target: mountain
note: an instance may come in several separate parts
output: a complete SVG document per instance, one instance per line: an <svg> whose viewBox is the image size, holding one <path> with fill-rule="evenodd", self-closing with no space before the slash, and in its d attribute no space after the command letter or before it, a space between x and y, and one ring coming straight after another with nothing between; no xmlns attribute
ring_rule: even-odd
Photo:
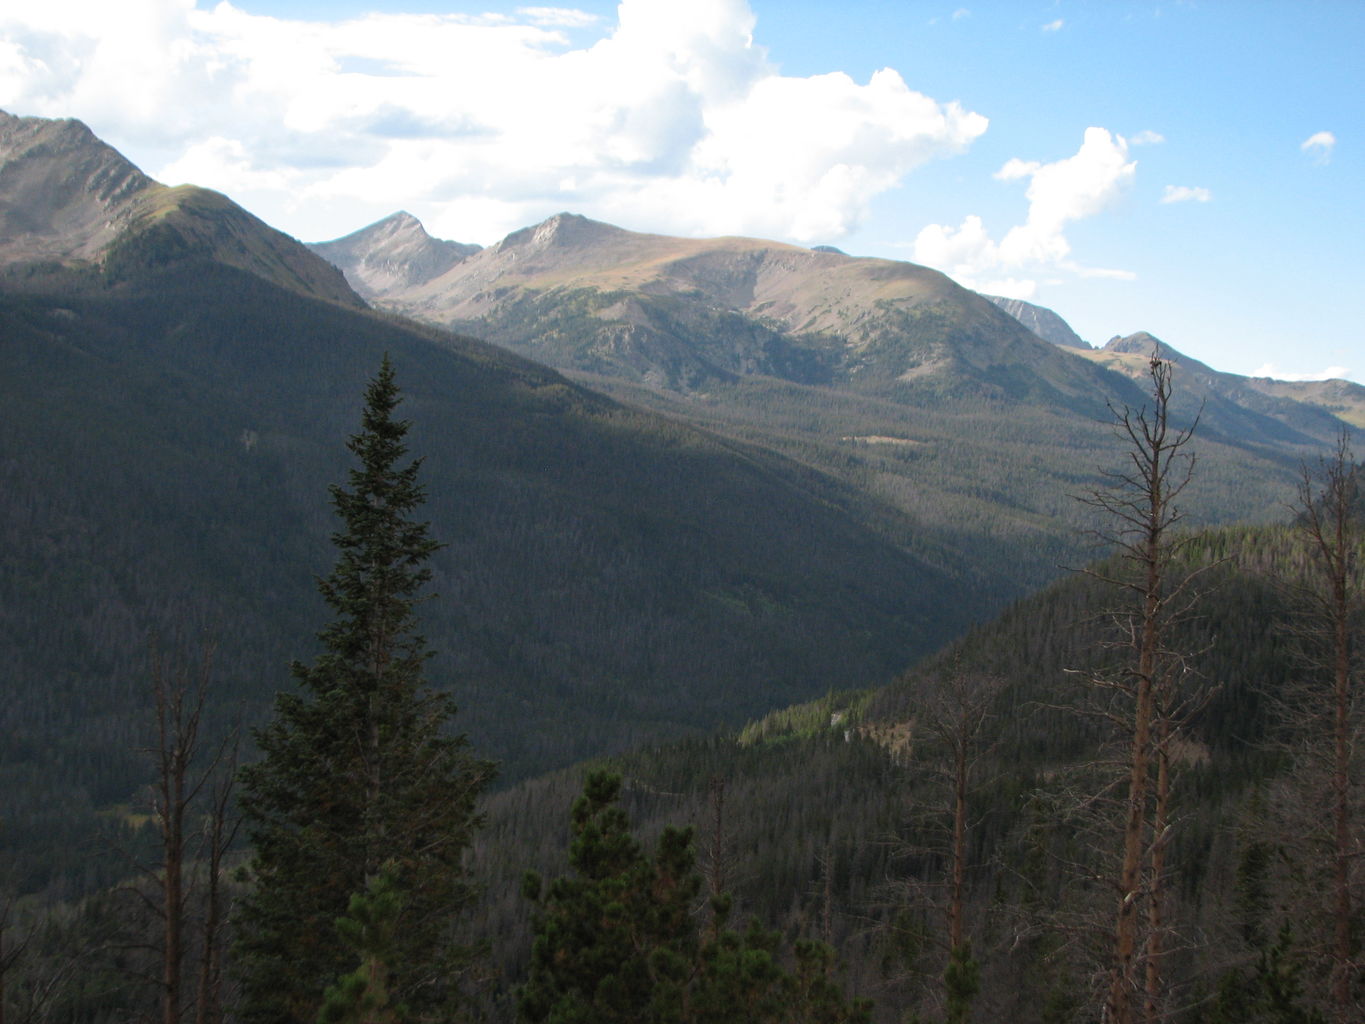
<svg viewBox="0 0 1365 1024"><path fill-rule="evenodd" d="M982 296L1009 314L1042 339L1068 348L1087 349L1092 347L1078 336L1066 321L1052 310L1020 300L998 296L984 295Z"/></svg>
<svg viewBox="0 0 1365 1024"><path fill-rule="evenodd" d="M380 299L418 287L443 274L482 247L431 238L418 220L402 211L336 241L310 246L313 251L334 265L347 268L348 279L359 294L367 300Z"/></svg>
<svg viewBox="0 0 1365 1024"><path fill-rule="evenodd" d="M1345 420L1320 400L1335 393L1340 411L1360 415L1365 389L1342 381L1343 388L1313 390L1286 386L1281 389L1259 384L1249 378L1216 370L1184 354L1144 331L1126 336L1115 336L1101 348L1082 353L1083 357L1139 380L1145 373L1148 360L1153 353L1177 366L1187 399L1200 402L1211 427L1226 435L1252 436L1253 432L1273 444L1276 432L1265 429L1268 423L1280 424L1280 439L1309 435L1330 441L1343 427Z"/></svg>
<svg viewBox="0 0 1365 1024"><path fill-rule="evenodd" d="M884 679L968 625L991 601L951 552L915 541L912 523L888 503L793 458L618 403L539 365L485 343L357 307L336 291L314 294L263 256L273 250L304 268L322 262L210 192L164 189L139 177L77 125L14 123L0 169L5 224L18 224L41 179L58 185L24 231L29 263L11 246L0 287L0 509L0 644L6 652L5 755L0 761L0 876L29 891L87 884L122 868L90 859L95 822L122 823L147 777L149 643L181 660L214 646L209 734L222 735L238 706L248 725L260 723L276 691L290 688L289 659L309 657L325 612L313 582L335 559L327 485L344 480L364 384L387 351L395 364L414 455L422 457L432 535L446 545L433 559L435 600L423 604L433 680L458 696L460 719L481 753L499 759L506 780L603 752L702 731L850 683ZM154 198L173 228L151 240L144 216ZM103 167L125 174L126 187L109 190ZM222 241L239 236L257 260Z"/></svg>
<svg viewBox="0 0 1365 1024"><path fill-rule="evenodd" d="M1179 353L1143 332L1125 337L1116 335L1102 351L1109 354L1094 355L1094 348L1079 338L1065 321L1051 310L1018 300L994 296L984 296L1041 337L1058 345L1083 350L1088 357L1133 376L1141 376L1143 363L1141 359L1117 360L1114 355L1149 354L1153 344L1207 381L1218 379L1220 393L1234 402L1262 410L1277 409L1280 417L1290 420L1302 419L1291 405L1261 402L1248 394L1254 392L1323 410L1342 422L1358 427L1365 427L1365 387L1346 380L1282 381L1270 378L1248 377L1216 371ZM1319 428L1338 429L1338 424L1319 420Z"/></svg>
<svg viewBox="0 0 1365 1024"><path fill-rule="evenodd" d="M1259 377L1248 377L1243 379L1247 388L1272 396L1321 407L1355 428L1365 428L1365 386L1343 379L1335 379L1308 381L1285 381Z"/></svg>
<svg viewBox="0 0 1365 1024"><path fill-rule="evenodd" d="M601 392L782 454L876 496L910 522L903 540L932 558L948 558L1003 601L1019 596L1087 557L1074 496L1092 474L1115 459L1111 409L1144 403L1144 383L1118 365L1082 359L1088 352L1046 342L999 306L927 267L743 238L687 239L631 232L569 213L519 231L409 289L391 291L376 304L432 324L476 334L558 369ZM1230 400L1208 411L1199 443L1211 468L1198 485L1197 509L1206 522L1278 516L1291 494L1296 466L1333 438L1340 423L1309 406L1277 405L1257 396L1249 409ZM1173 408L1187 421L1199 414L1200 398L1180 375ZM340 267L359 287L365 252L354 247Z"/></svg>
<svg viewBox="0 0 1365 1024"><path fill-rule="evenodd" d="M78 121L16 117L0 110L0 274L45 272L55 266L98 266L115 275L197 254L246 271L301 294L357 308L364 304L335 269L293 239L273 229L216 192L192 186L167 187L152 180Z"/></svg>
<svg viewBox="0 0 1365 1024"><path fill-rule="evenodd" d="M1030 392L1064 404L1093 395L1096 381L1082 365L1063 358L1008 316L938 272L906 262L866 259L748 238L687 239L632 232L565 212L522 230L409 288L389 290L380 305L403 314L491 340L551 365L680 392L697 392L741 376L762 375L801 384L885 394L945 387L1003 394ZM352 246L341 268L355 283L364 280L366 255ZM340 253L343 240L313 246L316 252Z"/></svg>

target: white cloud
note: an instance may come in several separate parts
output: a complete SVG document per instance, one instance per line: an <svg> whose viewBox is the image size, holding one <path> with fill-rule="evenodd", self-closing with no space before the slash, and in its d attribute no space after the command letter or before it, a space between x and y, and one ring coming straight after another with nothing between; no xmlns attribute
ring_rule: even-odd
<svg viewBox="0 0 1365 1024"><path fill-rule="evenodd" d="M952 15L952 20L960 20L971 16L971 11L966 8L957 8Z"/></svg>
<svg viewBox="0 0 1365 1024"><path fill-rule="evenodd" d="M754 40L755 19L745 0L695 0L687 4L623 0L613 25L569 8L526 6L513 15L368 14L333 23L253 16L224 1L201 11L192 0L52 0L0 13L0 106L15 113L79 117L153 173L221 189L271 221L306 238L333 237L398 208L409 208L454 239L486 242L564 208L650 230L696 233L750 233L801 240L835 240L859 224L872 200L926 161L962 152L987 129L986 117L914 92L895 70L883 69L862 84L841 73L808 77L782 76ZM587 29L591 40L574 43L567 33Z"/></svg>
<svg viewBox="0 0 1365 1024"><path fill-rule="evenodd" d="M1027 180L1028 213L1024 222L1009 229L998 243L992 239L980 217L969 215L959 227L931 224L919 232L914 247L916 261L942 270L973 289L990 292L992 282L1004 279L1014 282L1015 292L1033 289L1038 275L1063 271L1074 276L1132 279L1134 275L1127 270L1087 267L1073 261L1065 230L1069 223L1095 215L1112 205L1129 188L1136 174L1136 162L1128 160L1127 140L1100 127L1087 128L1083 142L1076 155L1047 164L1011 158L994 176L1001 181Z"/></svg>
<svg viewBox="0 0 1365 1024"><path fill-rule="evenodd" d="M1207 203L1213 198L1209 189L1201 187L1166 185L1160 203L1165 204L1187 202Z"/></svg>
<svg viewBox="0 0 1365 1024"><path fill-rule="evenodd" d="M515 12L540 25L554 25L573 28L587 27L595 24L600 20L597 15L574 9L554 7L521 7Z"/></svg>
<svg viewBox="0 0 1365 1024"><path fill-rule="evenodd" d="M1251 375L1255 377L1268 377L1276 380L1296 382L1336 379L1349 379L1351 372L1350 367L1341 366L1330 366L1319 372L1298 373L1282 370L1274 362L1267 362L1255 370Z"/></svg>
<svg viewBox="0 0 1365 1024"><path fill-rule="evenodd" d="M1128 139L1129 145L1132 146L1153 145L1165 143L1165 137L1156 131L1148 130L1143 130Z"/></svg>
<svg viewBox="0 0 1365 1024"><path fill-rule="evenodd" d="M1325 165L1329 163L1337 141L1334 134L1329 131L1321 131L1312 135L1302 142L1300 147L1301 151L1311 156L1316 163Z"/></svg>
<svg viewBox="0 0 1365 1024"><path fill-rule="evenodd" d="M256 168L241 141L214 136L194 144L176 161L159 172L159 179L168 185L197 184L211 179L220 191L235 193L262 190L284 190L290 187L293 176L283 170L263 170Z"/></svg>
<svg viewBox="0 0 1365 1024"><path fill-rule="evenodd" d="M1040 27L1043 32L1055 32L1059 31L1063 28L1065 23L1064 19L1060 18L1045 24Z"/></svg>

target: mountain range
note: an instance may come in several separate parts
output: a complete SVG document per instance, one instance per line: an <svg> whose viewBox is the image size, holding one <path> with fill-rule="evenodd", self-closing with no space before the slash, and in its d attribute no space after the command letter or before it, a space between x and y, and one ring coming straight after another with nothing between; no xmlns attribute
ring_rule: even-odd
<svg viewBox="0 0 1365 1024"><path fill-rule="evenodd" d="M8 557L0 571L0 637L11 654L4 729L24 739L0 766L0 817L28 843L21 859L37 888L78 869L51 844L130 798L143 774L148 636L186 648L212 637L220 687L257 722L323 619L311 582L331 561L327 484L342 479L363 385L386 351L394 360L427 483L433 534L443 541L426 621L439 681L459 694L462 724L512 779L608 751L735 723L830 690L878 683L1089 555L1076 495L1118 458L1110 410L1144 402L1121 351L1107 361L1045 341L995 304L928 268L749 239L682 239L640 234L564 213L485 248L438 241L406 214L310 250L212 191L156 184L77 122L0 116L0 512ZM1256 390L1207 399L1196 367L1182 365L1178 412L1189 417L1204 403L1193 517L1204 522L1280 517L1302 460L1322 450L1343 422L1322 406Z"/></svg>
<svg viewBox="0 0 1365 1024"><path fill-rule="evenodd" d="M1109 390L1067 359L1053 359L1031 340L1042 339L1130 377L1141 377L1145 357L1155 352L1175 361L1201 400L1213 394L1319 437L1338 428L1332 421L1294 407L1294 402L1355 421L1365 414L1365 389L1348 381L1288 382L1219 373L1144 332L1114 338L1099 351L1079 337L1057 312L1021 300L973 294L930 269L896 261L854 258L828 246L811 249L746 238L687 239L635 233L566 213L514 233L488 249L431 238L417 219L402 211L343 238L309 246L337 266L364 299L416 319L482 336L563 369L684 393L739 376L773 376L792 382L895 395L917 385L1020 393L1028 379L1039 395L1080 405ZM992 319L982 299L1009 315ZM1245 424L1246 439L1253 439L1258 425Z"/></svg>
<svg viewBox="0 0 1365 1024"><path fill-rule="evenodd" d="M433 240L415 218L401 213L312 250L334 261L360 293L377 306L439 327L471 333L560 370L596 390L785 455L873 495L912 520L912 536L944 551L983 584L1015 597L1078 560L1076 482L1109 460L1111 409L1142 405L1145 355L1175 350L1145 335L1094 351L1055 313L1030 304L978 295L926 267L746 238L687 239L631 232L566 212L481 249ZM1319 388L1282 383L1273 388L1214 372L1180 356L1175 409L1188 420L1201 416L1200 444L1209 447L1198 503L1209 521L1279 516L1298 462L1335 437L1345 420L1365 412L1365 390L1346 381Z"/></svg>

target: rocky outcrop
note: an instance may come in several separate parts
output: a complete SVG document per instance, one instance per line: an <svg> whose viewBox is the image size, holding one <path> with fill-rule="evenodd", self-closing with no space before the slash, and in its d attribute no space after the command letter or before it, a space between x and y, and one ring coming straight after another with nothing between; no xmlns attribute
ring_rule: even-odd
<svg viewBox="0 0 1365 1024"><path fill-rule="evenodd" d="M157 184L78 121L15 117L0 110L0 264L93 260L106 249L127 225L140 198Z"/></svg>
<svg viewBox="0 0 1365 1024"><path fill-rule="evenodd" d="M998 296L983 295L990 301L1013 317L1038 336L1055 344L1070 348L1091 349L1090 345L1078 336L1066 321L1052 310L1020 300Z"/></svg>

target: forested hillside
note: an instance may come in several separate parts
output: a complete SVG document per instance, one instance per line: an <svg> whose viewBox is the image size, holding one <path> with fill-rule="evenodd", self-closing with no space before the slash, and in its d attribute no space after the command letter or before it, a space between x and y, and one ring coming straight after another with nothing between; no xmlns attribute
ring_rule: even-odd
<svg viewBox="0 0 1365 1024"><path fill-rule="evenodd" d="M952 748L934 727L936 714L965 705L954 684L965 680L987 698L972 745L964 902L965 931L982 974L971 1020L1094 1020L1108 949L1117 823L1109 799L1123 739L1096 709L1087 680L1112 668L1118 655L1101 609L1117 606L1113 587L1079 574L1023 601L881 690L837 694L757 720L739 733L644 750L608 762L626 779L626 805L646 835L669 823L693 826L706 870L721 870L739 909L784 932L828 940L840 951L854 992L877 1000L877 1020L938 1019L943 1010L952 825ZM1213 531L1188 546L1180 570L1200 569L1197 601L1169 644L1185 654L1182 691L1197 698L1177 746L1169 849L1165 996L1173 1020L1254 1021L1316 1017L1270 1017L1258 970L1280 972L1283 1004L1303 1014L1326 1005L1330 966L1330 839L1310 823L1326 798L1314 750L1329 746L1330 721L1306 713L1331 682L1304 660L1311 610L1296 589L1312 570L1312 555L1298 531L1283 527ZM507 980L526 966L528 909L516 894L520 870L562 871L567 807L581 774L574 771L527 783L494 797L479 850L490 896L474 930L492 937Z"/></svg>
<svg viewBox="0 0 1365 1024"><path fill-rule="evenodd" d="M0 295L3 508L7 556L0 572L0 628L8 655L3 798L7 857L23 892L81 876L93 862L79 842L96 818L134 799L146 775L149 641L191 653L206 639L216 644L214 733L236 713L255 723L275 691L288 685L288 661L310 654L321 608L311 580L328 565L328 485L339 478L362 384L387 350L394 361L429 487L438 600L424 606L425 628L439 656L432 675L457 694L465 727L509 778L656 737L708 729L835 686L885 679L968 623L989 602L939 550L933 562L887 540L887 511L848 488L790 462L613 403L489 345L441 339L411 325L301 297L230 267L191 259L113 283L102 274L38 273Z"/></svg>

